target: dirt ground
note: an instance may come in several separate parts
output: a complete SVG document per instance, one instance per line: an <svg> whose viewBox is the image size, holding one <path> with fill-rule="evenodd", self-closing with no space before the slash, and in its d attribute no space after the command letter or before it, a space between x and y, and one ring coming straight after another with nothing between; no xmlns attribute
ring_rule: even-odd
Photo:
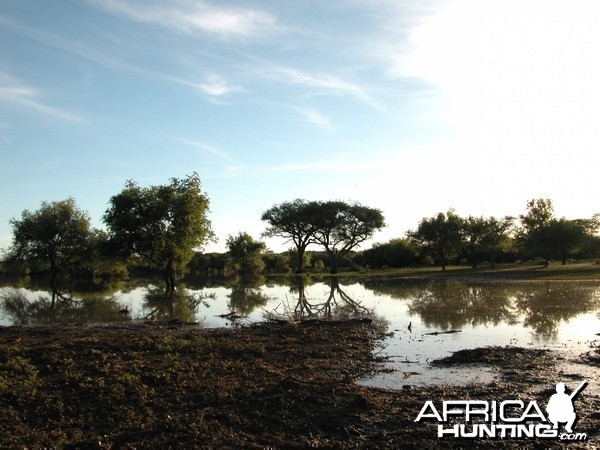
<svg viewBox="0 0 600 450"><path fill-rule="evenodd" d="M543 408L559 380L574 386L587 375L583 372L563 370L560 358L551 352L519 348L483 348L462 351L434 364L447 365L465 364L496 367L499 379L486 385L409 387L387 390L358 385L353 381L381 367L373 351L384 332L375 322L366 319L337 322L272 323L228 329L201 329L180 324L101 325L17 327L0 328L0 449L67 449L316 448L566 448L559 440L511 439L471 440L437 436L437 423L432 420L414 421L428 399L440 404L445 399L476 400L537 399ZM588 434L588 441L569 444L568 448L597 448L600 444L600 400L595 389L584 389L578 397L576 431ZM589 354L581 356L580 368L600 366L600 349L591 347Z"/></svg>

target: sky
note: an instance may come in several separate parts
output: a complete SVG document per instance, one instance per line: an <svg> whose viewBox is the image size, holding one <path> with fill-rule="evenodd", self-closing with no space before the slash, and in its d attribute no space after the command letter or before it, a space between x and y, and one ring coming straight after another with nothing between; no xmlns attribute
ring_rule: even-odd
<svg viewBox="0 0 600 450"><path fill-rule="evenodd" d="M20 217L22 210L37 210L43 202L73 198L99 228L110 197L119 193L128 179L144 186L164 184L197 171L210 202L209 218L218 240L206 246L205 251L225 251L226 237L244 231L259 239L266 226L259 217L273 205L296 199L354 201L383 210L387 225L370 243L401 237L422 219L453 207L459 215L514 216L524 213L527 199L552 198L557 217L588 218L600 211L600 26L600 3L595 0L339 0L328 2L289 0L63 0L56 2L33 0L0 0L0 249L11 245L11 219ZM280 240L265 240L269 247L278 252L292 246Z"/></svg>

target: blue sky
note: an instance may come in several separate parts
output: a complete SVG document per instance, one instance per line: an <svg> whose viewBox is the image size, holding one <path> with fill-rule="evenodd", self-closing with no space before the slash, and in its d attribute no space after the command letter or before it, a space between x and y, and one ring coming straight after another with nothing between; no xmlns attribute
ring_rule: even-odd
<svg viewBox="0 0 600 450"><path fill-rule="evenodd" d="M402 235L422 218L453 207L460 215L518 215L529 198L548 197L554 200L556 214L570 218L589 217L600 210L600 126L600 7L596 1L510 0L404 1L399 0L279 1L105 0L1 0L0 13L0 248L10 245L10 221L25 209L36 210L42 202L74 197L98 228L109 198L120 191L128 178L144 185L167 183L169 178L198 172L211 202L210 218L219 241L206 250L224 251L226 236L245 230L257 238L264 229L260 214L274 204L298 198L357 201L383 210L388 226L373 239L380 242ZM285 248L279 240L266 242L277 251Z"/></svg>

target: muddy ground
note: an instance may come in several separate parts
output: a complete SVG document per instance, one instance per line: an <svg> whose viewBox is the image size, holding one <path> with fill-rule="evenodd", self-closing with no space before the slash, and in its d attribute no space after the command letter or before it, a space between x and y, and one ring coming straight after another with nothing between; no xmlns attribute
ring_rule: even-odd
<svg viewBox="0 0 600 450"><path fill-rule="evenodd" d="M513 397L527 402L536 398L544 408L557 380L574 386L587 375L574 371L566 373L559 356L548 351L517 348L485 348L460 352L434 364L494 366L498 371L498 381L485 385L416 387L398 386L398 390L385 390L358 385L353 381L381 367L373 352L384 331L370 319L339 322L270 323L233 329L200 329L179 324L143 325L16 327L0 328L0 449L25 449L280 448L564 448L559 440L461 440L454 438L437 439L437 424L434 420L414 421L427 400L478 399L502 401ZM577 432L587 433L588 441L569 444L568 448L597 448L600 443L600 400L594 389L584 389L577 399ZM600 350L591 347L589 354L581 356L580 367L600 366Z"/></svg>

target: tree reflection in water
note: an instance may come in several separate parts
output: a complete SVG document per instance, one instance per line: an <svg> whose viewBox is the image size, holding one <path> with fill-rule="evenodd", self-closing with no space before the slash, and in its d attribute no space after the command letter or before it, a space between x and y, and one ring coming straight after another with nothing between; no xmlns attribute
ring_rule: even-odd
<svg viewBox="0 0 600 450"><path fill-rule="evenodd" d="M503 285L490 284L468 285L460 282L449 281L445 282L431 282L424 288L419 290L412 298L409 303L409 314L418 314L425 325L439 327L443 329L454 329L469 324L474 326L481 325L497 325L502 322L513 324L517 323L517 314L509 297L507 287Z"/></svg>
<svg viewBox="0 0 600 450"><path fill-rule="evenodd" d="M261 289L265 282L265 278L260 275L250 276L236 277L227 284L232 289L229 295L228 310L230 311L228 315L231 318L246 317L258 307L264 307L270 298L264 294Z"/></svg>
<svg viewBox="0 0 600 450"><path fill-rule="evenodd" d="M309 301L305 287L307 279L301 276L296 276L291 279L290 287L290 291L297 294L297 301L292 309L290 306L288 313L289 319L298 320L305 318L344 318L368 315L372 314L372 311L353 298L345 291L340 286L338 277L333 277L329 278L329 293L324 301Z"/></svg>
<svg viewBox="0 0 600 450"><path fill-rule="evenodd" d="M465 325L497 325L501 323L515 324L521 321L523 326L530 328L538 335L545 337L555 337L561 322L566 322L578 315L592 311L600 307L600 300L596 286L588 286L584 283L553 282L539 283L501 283L469 284L453 281L431 282L412 297L409 301L409 314L418 314L425 325L439 327L446 329L459 328Z"/></svg>
<svg viewBox="0 0 600 450"><path fill-rule="evenodd" d="M47 324L56 323L118 322L128 319L121 313L122 308L114 296L109 296L99 293L87 293L82 296L72 293L68 294L51 292L47 295L40 295L34 299L29 298L22 289L13 289L2 295L1 309L6 317L10 318L14 325Z"/></svg>
<svg viewBox="0 0 600 450"><path fill-rule="evenodd" d="M531 328L538 334L549 337L555 336L560 322L566 322L578 315L592 311L600 306L600 297L596 288L577 283L554 282L550 281L542 284L522 284L514 295L515 302L517 309L524 317L524 325Z"/></svg>
<svg viewBox="0 0 600 450"><path fill-rule="evenodd" d="M184 286L180 285L175 290L160 288L156 286L149 286L144 297L143 307L144 311L142 319L147 320L165 321L176 320L186 323L196 323L196 311L203 305L208 307L208 300L215 298L214 294L192 293Z"/></svg>

